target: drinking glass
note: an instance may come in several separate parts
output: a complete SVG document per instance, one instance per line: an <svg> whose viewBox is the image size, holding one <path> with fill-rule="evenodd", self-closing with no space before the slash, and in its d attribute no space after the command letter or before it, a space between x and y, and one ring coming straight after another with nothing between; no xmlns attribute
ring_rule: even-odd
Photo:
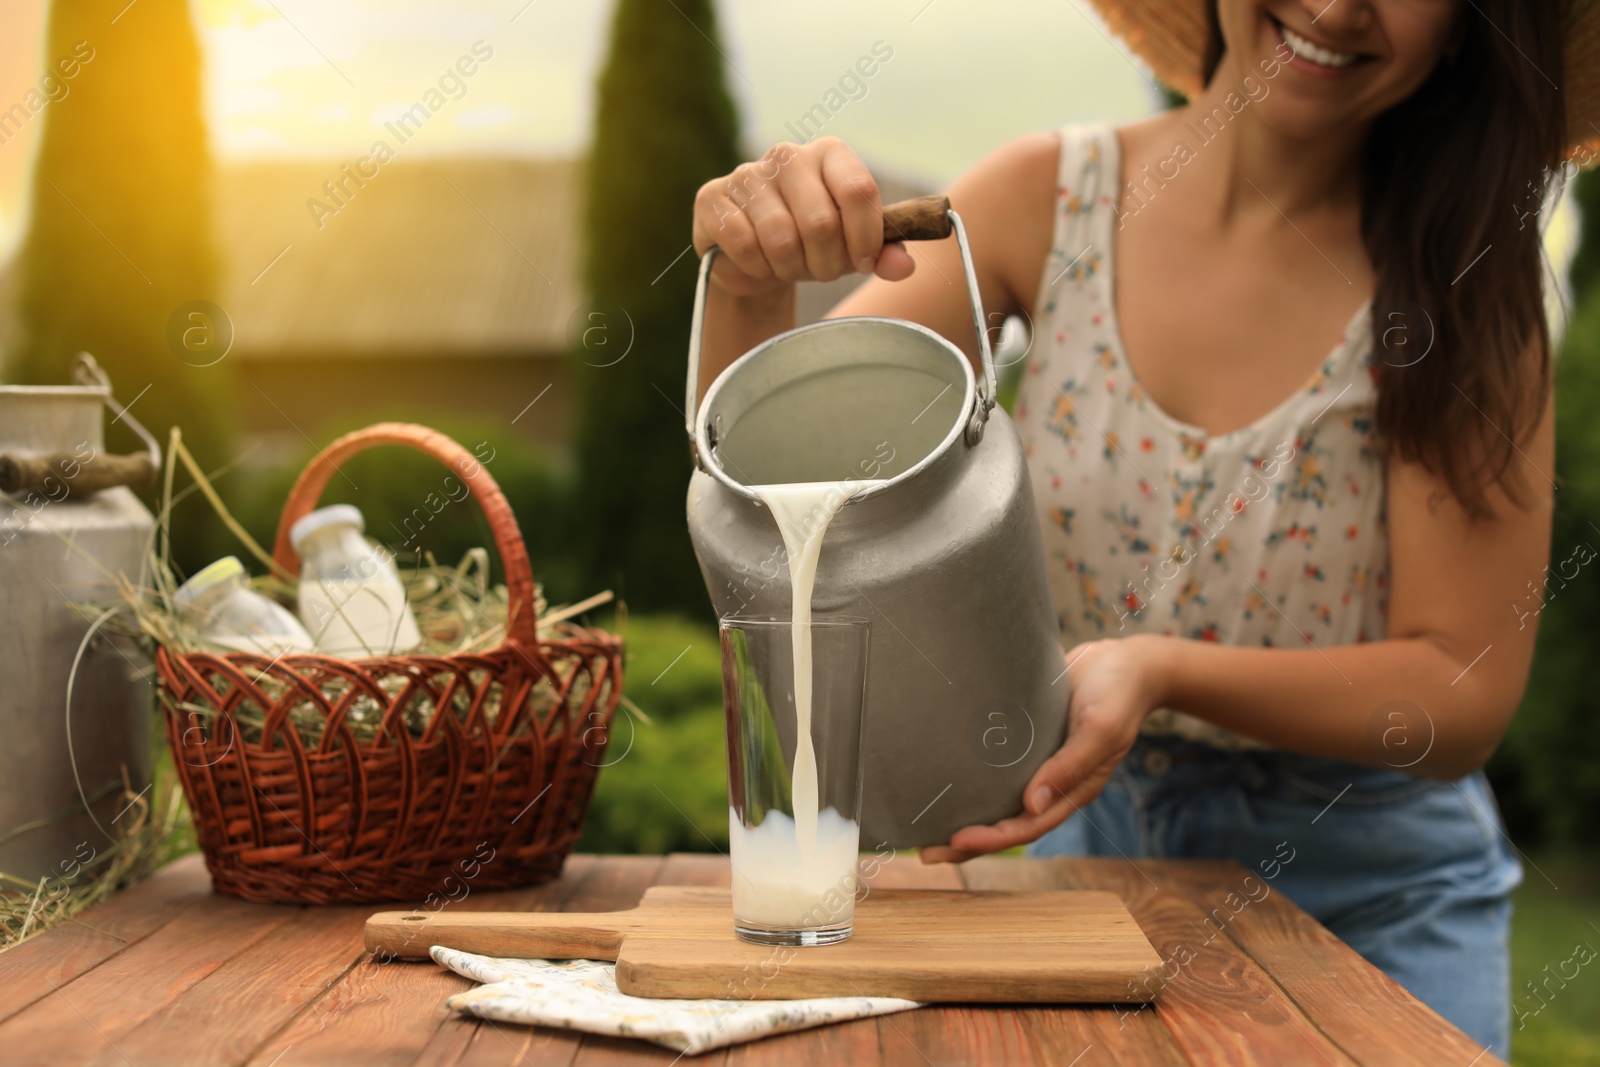
<svg viewBox="0 0 1600 1067"><path fill-rule="evenodd" d="M852 932L859 844L860 754L870 628L868 619L822 614L797 631L790 619L729 617L720 622L729 778L734 931L743 940L778 945L827 945L845 940ZM810 746L802 745L796 689L796 645L803 657L808 637L812 664Z"/></svg>

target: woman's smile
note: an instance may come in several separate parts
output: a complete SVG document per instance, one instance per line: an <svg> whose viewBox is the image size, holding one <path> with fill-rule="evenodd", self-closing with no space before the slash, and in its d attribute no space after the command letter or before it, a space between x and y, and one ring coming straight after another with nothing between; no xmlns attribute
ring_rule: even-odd
<svg viewBox="0 0 1600 1067"><path fill-rule="evenodd" d="M1288 62L1290 66L1311 76L1324 77L1340 77L1375 60L1374 56L1357 51L1341 50L1319 43L1311 37L1294 31L1271 14L1266 17L1282 43L1287 45L1292 57Z"/></svg>

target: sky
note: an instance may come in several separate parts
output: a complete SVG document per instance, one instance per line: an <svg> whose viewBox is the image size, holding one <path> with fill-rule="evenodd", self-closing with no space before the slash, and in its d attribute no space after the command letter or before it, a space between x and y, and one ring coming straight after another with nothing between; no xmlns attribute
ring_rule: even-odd
<svg viewBox="0 0 1600 1067"><path fill-rule="evenodd" d="M258 158L357 159L400 112L421 98L465 56L475 73L445 86L449 101L408 146L408 154L490 153L569 157L583 152L592 122L594 89L614 5L606 0L191 0L205 55L206 109L214 153L222 162ZM875 46L891 53L857 98L831 119L826 132L843 138L875 167L942 185L1011 135L1093 117L1126 122L1155 107L1154 86L1083 4L1066 0L716 0L728 83L739 104L748 148L756 153L777 139L798 139L785 130ZM0 111L38 82L46 0L0 0L7 32L0 34ZM0 148L0 251L13 246L25 211L28 168L42 121Z"/></svg>

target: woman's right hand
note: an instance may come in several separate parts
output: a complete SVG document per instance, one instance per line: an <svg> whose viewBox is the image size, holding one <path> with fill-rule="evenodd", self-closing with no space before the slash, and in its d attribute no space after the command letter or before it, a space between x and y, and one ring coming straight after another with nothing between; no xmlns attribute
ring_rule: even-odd
<svg viewBox="0 0 1600 1067"><path fill-rule="evenodd" d="M838 138L824 136L802 146L780 141L761 160L742 164L727 176L705 183L696 196L693 231L694 248L701 256L714 244L721 249L711 281L733 297L757 297L778 293L802 280L829 281L851 272L872 273L892 282L911 276L915 264L901 244L883 242L883 214L878 186L860 159Z"/></svg>

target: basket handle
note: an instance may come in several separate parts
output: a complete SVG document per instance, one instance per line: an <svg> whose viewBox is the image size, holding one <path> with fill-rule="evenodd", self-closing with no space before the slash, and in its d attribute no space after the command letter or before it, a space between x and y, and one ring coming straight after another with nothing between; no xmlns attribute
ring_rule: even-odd
<svg viewBox="0 0 1600 1067"><path fill-rule="evenodd" d="M517 520L497 483L478 459L457 442L438 431L420 425L390 422L378 424L344 435L325 448L302 472L288 495L272 551L276 562L289 574L298 574L300 561L288 538L291 527L317 506L329 481L345 461L360 453L379 446L394 445L407 447L433 457L460 477L477 500L489 524L505 571L510 609L506 641L532 648L537 644L537 623L533 573Z"/></svg>

